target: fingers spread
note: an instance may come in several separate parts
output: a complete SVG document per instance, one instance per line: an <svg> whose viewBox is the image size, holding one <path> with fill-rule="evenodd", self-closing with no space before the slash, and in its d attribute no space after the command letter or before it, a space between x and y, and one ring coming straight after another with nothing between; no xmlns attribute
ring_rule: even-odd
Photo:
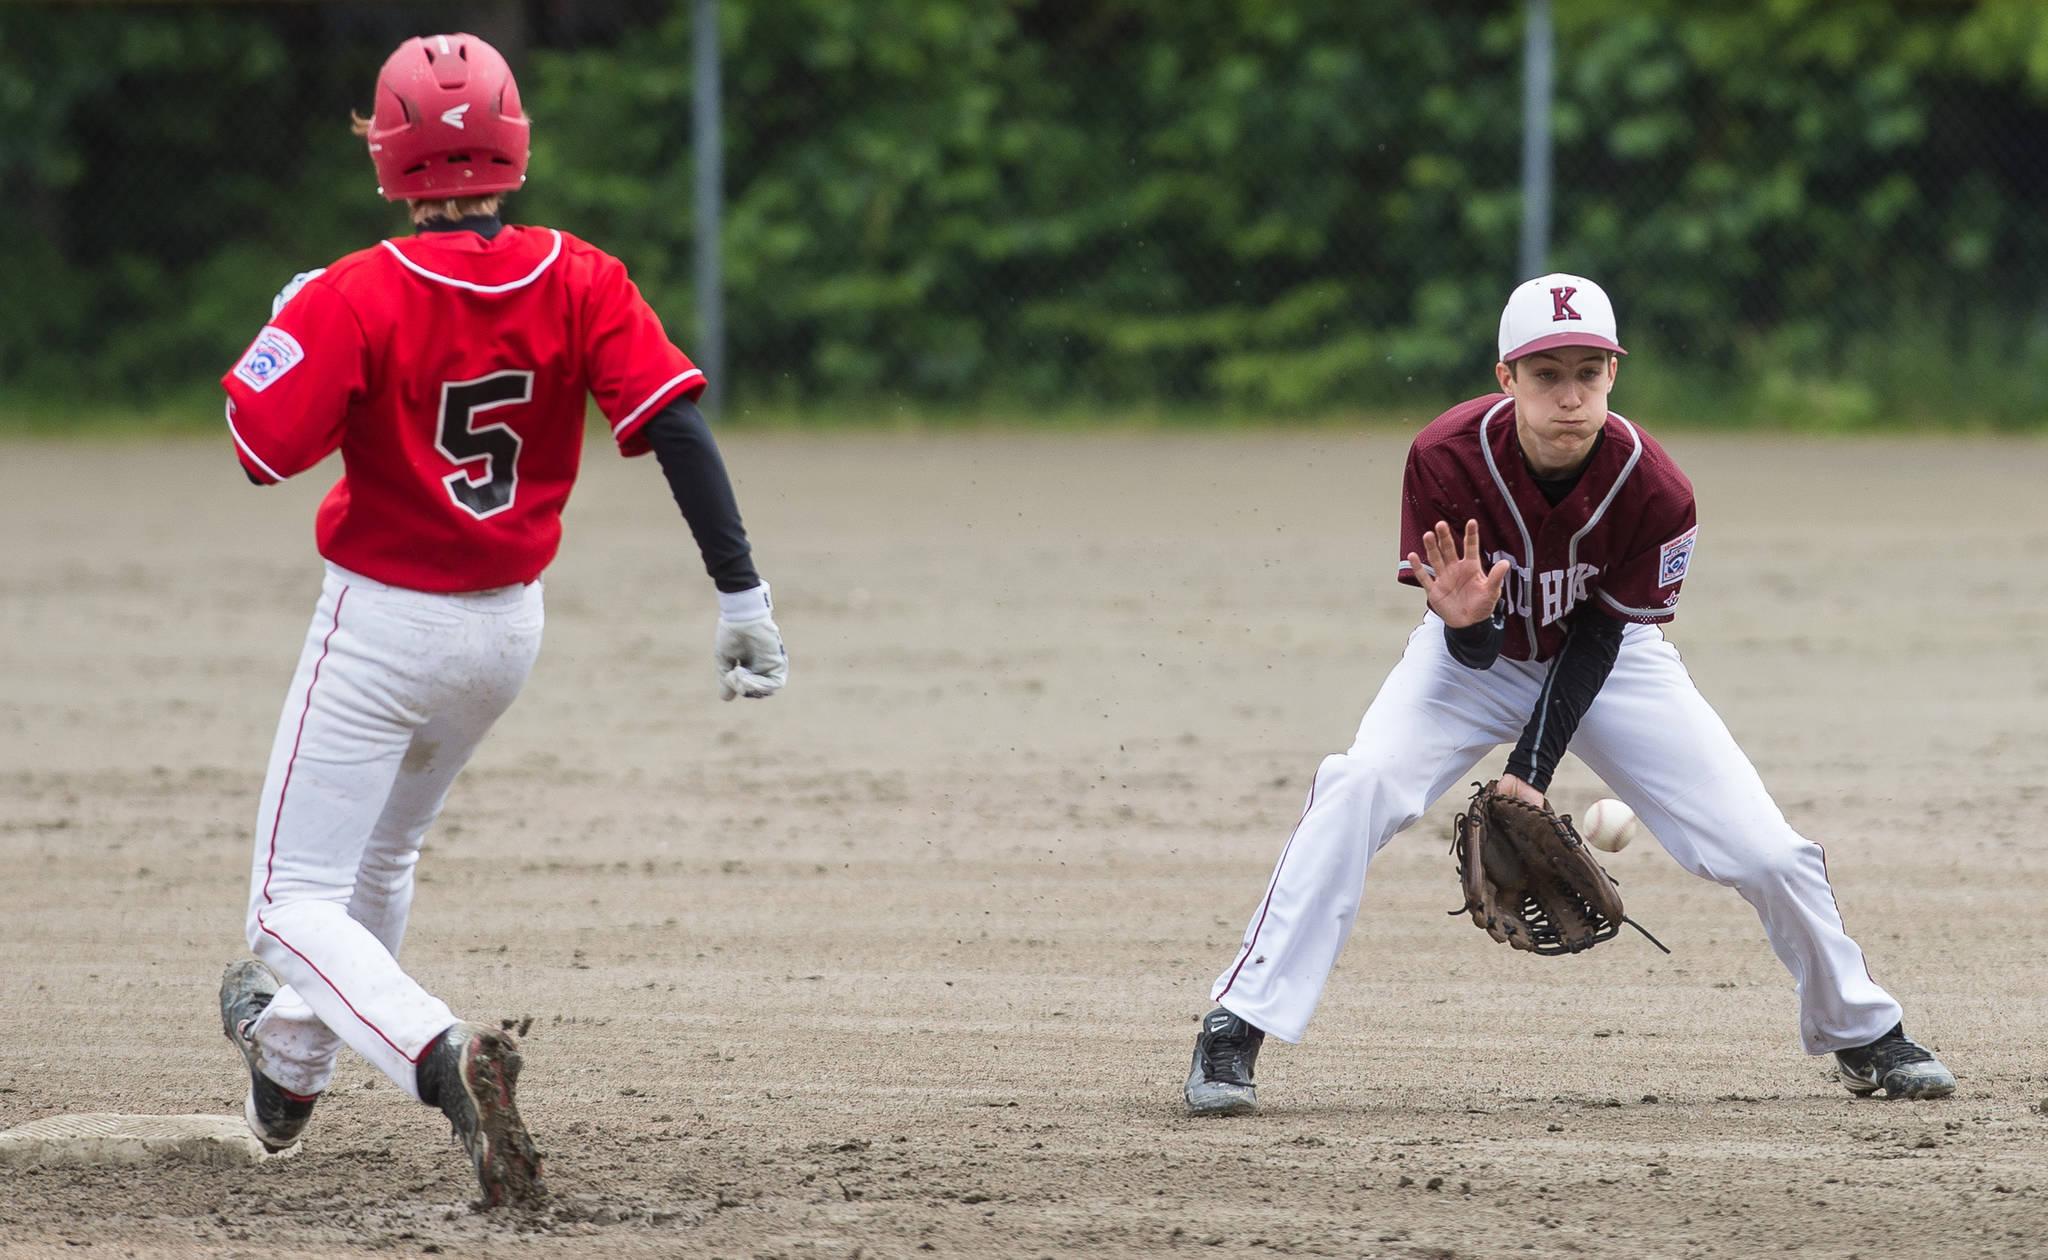
<svg viewBox="0 0 2048 1260"><path fill-rule="evenodd" d="M1423 548L1425 557L1436 575L1441 576L1446 565L1446 560L1435 533L1431 532L1423 536Z"/></svg>
<svg viewBox="0 0 2048 1260"><path fill-rule="evenodd" d="M1412 576L1426 592L1432 589L1434 580L1431 572L1425 565L1423 558L1414 552L1409 552L1406 557Z"/></svg>
<svg viewBox="0 0 2048 1260"><path fill-rule="evenodd" d="M1510 565L1508 561L1504 559L1495 564L1493 568L1487 573L1484 580L1487 591L1496 601L1499 599Z"/></svg>

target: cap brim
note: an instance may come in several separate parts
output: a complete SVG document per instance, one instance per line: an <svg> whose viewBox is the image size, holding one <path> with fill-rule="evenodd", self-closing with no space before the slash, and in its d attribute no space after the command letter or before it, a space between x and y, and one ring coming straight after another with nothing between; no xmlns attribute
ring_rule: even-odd
<svg viewBox="0 0 2048 1260"><path fill-rule="evenodd" d="M1510 362L1528 355L1548 350L1574 346L1601 349L1625 356L1628 352L1612 340L1583 332L1553 334L1535 339L1515 348L1501 356L1502 362Z"/></svg>

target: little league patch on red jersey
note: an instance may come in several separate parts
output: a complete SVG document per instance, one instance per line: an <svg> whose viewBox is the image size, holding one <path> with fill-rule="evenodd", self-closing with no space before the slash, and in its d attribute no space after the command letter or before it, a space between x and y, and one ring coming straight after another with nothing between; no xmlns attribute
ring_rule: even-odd
<svg viewBox="0 0 2048 1260"><path fill-rule="evenodd" d="M560 546L562 510L579 467L587 399L595 399L624 455L648 450L647 421L673 399L697 397L705 377L673 343L617 259L557 230L510 226L487 242L473 233L423 233L349 254L287 298L222 380L232 407L230 423L244 467L264 483L291 478L345 446L344 470L318 512L314 537L324 558L376 581L426 592L476 591L532 581L542 573Z"/></svg>
<svg viewBox="0 0 2048 1260"><path fill-rule="evenodd" d="M233 370L233 374L256 391L261 392L305 358L300 342L288 333L274 326L267 325L262 328L249 348Z"/></svg>
<svg viewBox="0 0 2048 1260"><path fill-rule="evenodd" d="M1674 585L1685 577L1696 538L1698 526L1694 526L1660 548L1659 587Z"/></svg>

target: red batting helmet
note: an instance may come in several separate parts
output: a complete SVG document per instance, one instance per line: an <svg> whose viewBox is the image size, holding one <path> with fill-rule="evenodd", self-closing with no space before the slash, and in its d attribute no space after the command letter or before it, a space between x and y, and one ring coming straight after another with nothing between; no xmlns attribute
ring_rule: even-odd
<svg viewBox="0 0 2048 1260"><path fill-rule="evenodd" d="M379 75L367 144L386 200L456 198L515 190L523 183L529 155L529 124L521 110L517 87L508 63L492 46L473 35L457 33L410 38L388 58Z"/></svg>

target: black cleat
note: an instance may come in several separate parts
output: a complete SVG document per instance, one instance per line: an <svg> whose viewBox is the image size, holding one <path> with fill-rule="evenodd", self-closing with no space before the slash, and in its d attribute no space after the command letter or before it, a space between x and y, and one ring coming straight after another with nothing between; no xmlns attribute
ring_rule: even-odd
<svg viewBox="0 0 2048 1260"><path fill-rule="evenodd" d="M282 986L275 974L262 962L251 959L231 963L225 970L220 986L219 1001L224 1033L240 1052L251 1077L251 1088L245 1100L244 1116L253 1134L273 1153L294 1145L308 1120L319 1095L303 1096L288 1092L261 1072L257 1065L256 1047L248 1031Z"/></svg>
<svg viewBox="0 0 2048 1260"><path fill-rule="evenodd" d="M1257 1108L1253 1071L1265 1034L1221 1006L1204 1017L1183 1096L1191 1113L1201 1115L1231 1115L1249 1113Z"/></svg>
<svg viewBox="0 0 2048 1260"><path fill-rule="evenodd" d="M1886 1098L1931 1099L1952 1095L1956 1084L1953 1074L1927 1049L1905 1035L1901 1023L1867 1046L1835 1051L1838 1078L1851 1093L1863 1098L1882 1089Z"/></svg>
<svg viewBox="0 0 2048 1260"><path fill-rule="evenodd" d="M514 1034L469 1023L456 1023L435 1040L416 1068L422 1100L439 1107L451 1122L452 1131L468 1153L487 1206L535 1203L543 1196L541 1159L518 1114L514 1097L522 1061Z"/></svg>

